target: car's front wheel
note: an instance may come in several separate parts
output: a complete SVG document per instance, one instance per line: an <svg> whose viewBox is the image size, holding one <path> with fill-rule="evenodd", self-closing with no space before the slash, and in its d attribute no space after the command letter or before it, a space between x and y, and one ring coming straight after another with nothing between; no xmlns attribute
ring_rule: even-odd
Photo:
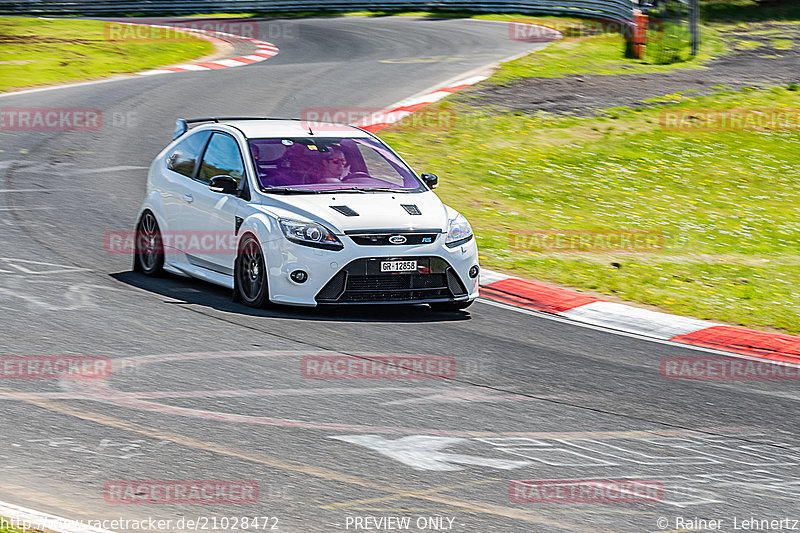
<svg viewBox="0 0 800 533"><path fill-rule="evenodd" d="M430 306L433 311L442 312L452 312L461 310L465 309L471 305L474 300L468 300L470 301L451 302L447 302L429 303Z"/></svg>
<svg viewBox="0 0 800 533"><path fill-rule="evenodd" d="M247 234L242 239L239 246L235 267L235 282L234 295L235 299L251 307L260 308L269 305L269 295L266 272L266 266L259 242L253 235Z"/></svg>
<svg viewBox="0 0 800 533"><path fill-rule="evenodd" d="M134 271L141 272L149 276L158 276L163 274L164 256L164 250L161 232L154 214L147 210L142 216L136 229L135 236L135 244Z"/></svg>

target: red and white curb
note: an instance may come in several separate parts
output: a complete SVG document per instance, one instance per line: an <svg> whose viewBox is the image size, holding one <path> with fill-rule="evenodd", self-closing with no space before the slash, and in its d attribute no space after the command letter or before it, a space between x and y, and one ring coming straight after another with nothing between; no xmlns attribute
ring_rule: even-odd
<svg viewBox="0 0 800 533"><path fill-rule="evenodd" d="M0 517L10 526L25 531L32 529L38 530L51 531L55 533L113 533L113 532L76 521L63 518L3 502L0 502Z"/></svg>
<svg viewBox="0 0 800 533"><path fill-rule="evenodd" d="M263 61L280 53L278 47L271 43L261 40L218 31L194 29L178 26L147 24L119 22L118 24L169 29L182 33L213 37L231 38L249 41L257 47L256 52L249 55L199 63L189 63L157 68L137 73L137 75L146 76L178 72L216 70L247 65Z"/></svg>
<svg viewBox="0 0 800 533"><path fill-rule="evenodd" d="M469 77L452 83L445 87L435 89L421 96L412 97L401 101L383 111L371 115L353 125L374 133L388 126L405 118L423 107L436 102L464 88L489 78L483 75Z"/></svg>
<svg viewBox="0 0 800 533"><path fill-rule="evenodd" d="M673 315L606 301L593 296L528 280L513 277L488 270L483 270L480 277L481 296L499 302L522 308L561 316L575 321L668 341L739 354L784 363L800 364L800 337L790 335L760 331L736 326L721 325L697 319Z"/></svg>

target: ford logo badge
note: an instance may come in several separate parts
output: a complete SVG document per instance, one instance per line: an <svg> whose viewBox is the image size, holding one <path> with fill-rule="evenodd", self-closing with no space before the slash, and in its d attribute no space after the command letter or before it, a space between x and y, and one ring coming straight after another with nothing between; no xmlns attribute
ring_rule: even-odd
<svg viewBox="0 0 800 533"><path fill-rule="evenodd" d="M398 245L403 244L407 242L407 238L404 236L400 235L396 235L389 238L389 242L392 244Z"/></svg>

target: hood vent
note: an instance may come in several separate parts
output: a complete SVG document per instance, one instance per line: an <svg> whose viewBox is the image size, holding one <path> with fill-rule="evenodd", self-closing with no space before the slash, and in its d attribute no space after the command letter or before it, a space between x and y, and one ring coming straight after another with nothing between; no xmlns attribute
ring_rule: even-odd
<svg viewBox="0 0 800 533"><path fill-rule="evenodd" d="M405 209L408 214L413 215L421 215L421 212L417 206L413 204L401 204L401 206Z"/></svg>
<svg viewBox="0 0 800 533"><path fill-rule="evenodd" d="M359 216L359 214L350 207L343 205L338 206L329 206L334 210L346 216L350 217Z"/></svg>

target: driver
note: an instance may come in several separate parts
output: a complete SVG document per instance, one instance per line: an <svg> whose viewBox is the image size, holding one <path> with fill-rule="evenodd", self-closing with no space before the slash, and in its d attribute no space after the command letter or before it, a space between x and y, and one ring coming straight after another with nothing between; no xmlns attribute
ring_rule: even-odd
<svg viewBox="0 0 800 533"><path fill-rule="evenodd" d="M347 164L347 162L341 149L337 147L332 147L330 151L323 154L323 178L327 181L339 181L350 173L350 168Z"/></svg>

